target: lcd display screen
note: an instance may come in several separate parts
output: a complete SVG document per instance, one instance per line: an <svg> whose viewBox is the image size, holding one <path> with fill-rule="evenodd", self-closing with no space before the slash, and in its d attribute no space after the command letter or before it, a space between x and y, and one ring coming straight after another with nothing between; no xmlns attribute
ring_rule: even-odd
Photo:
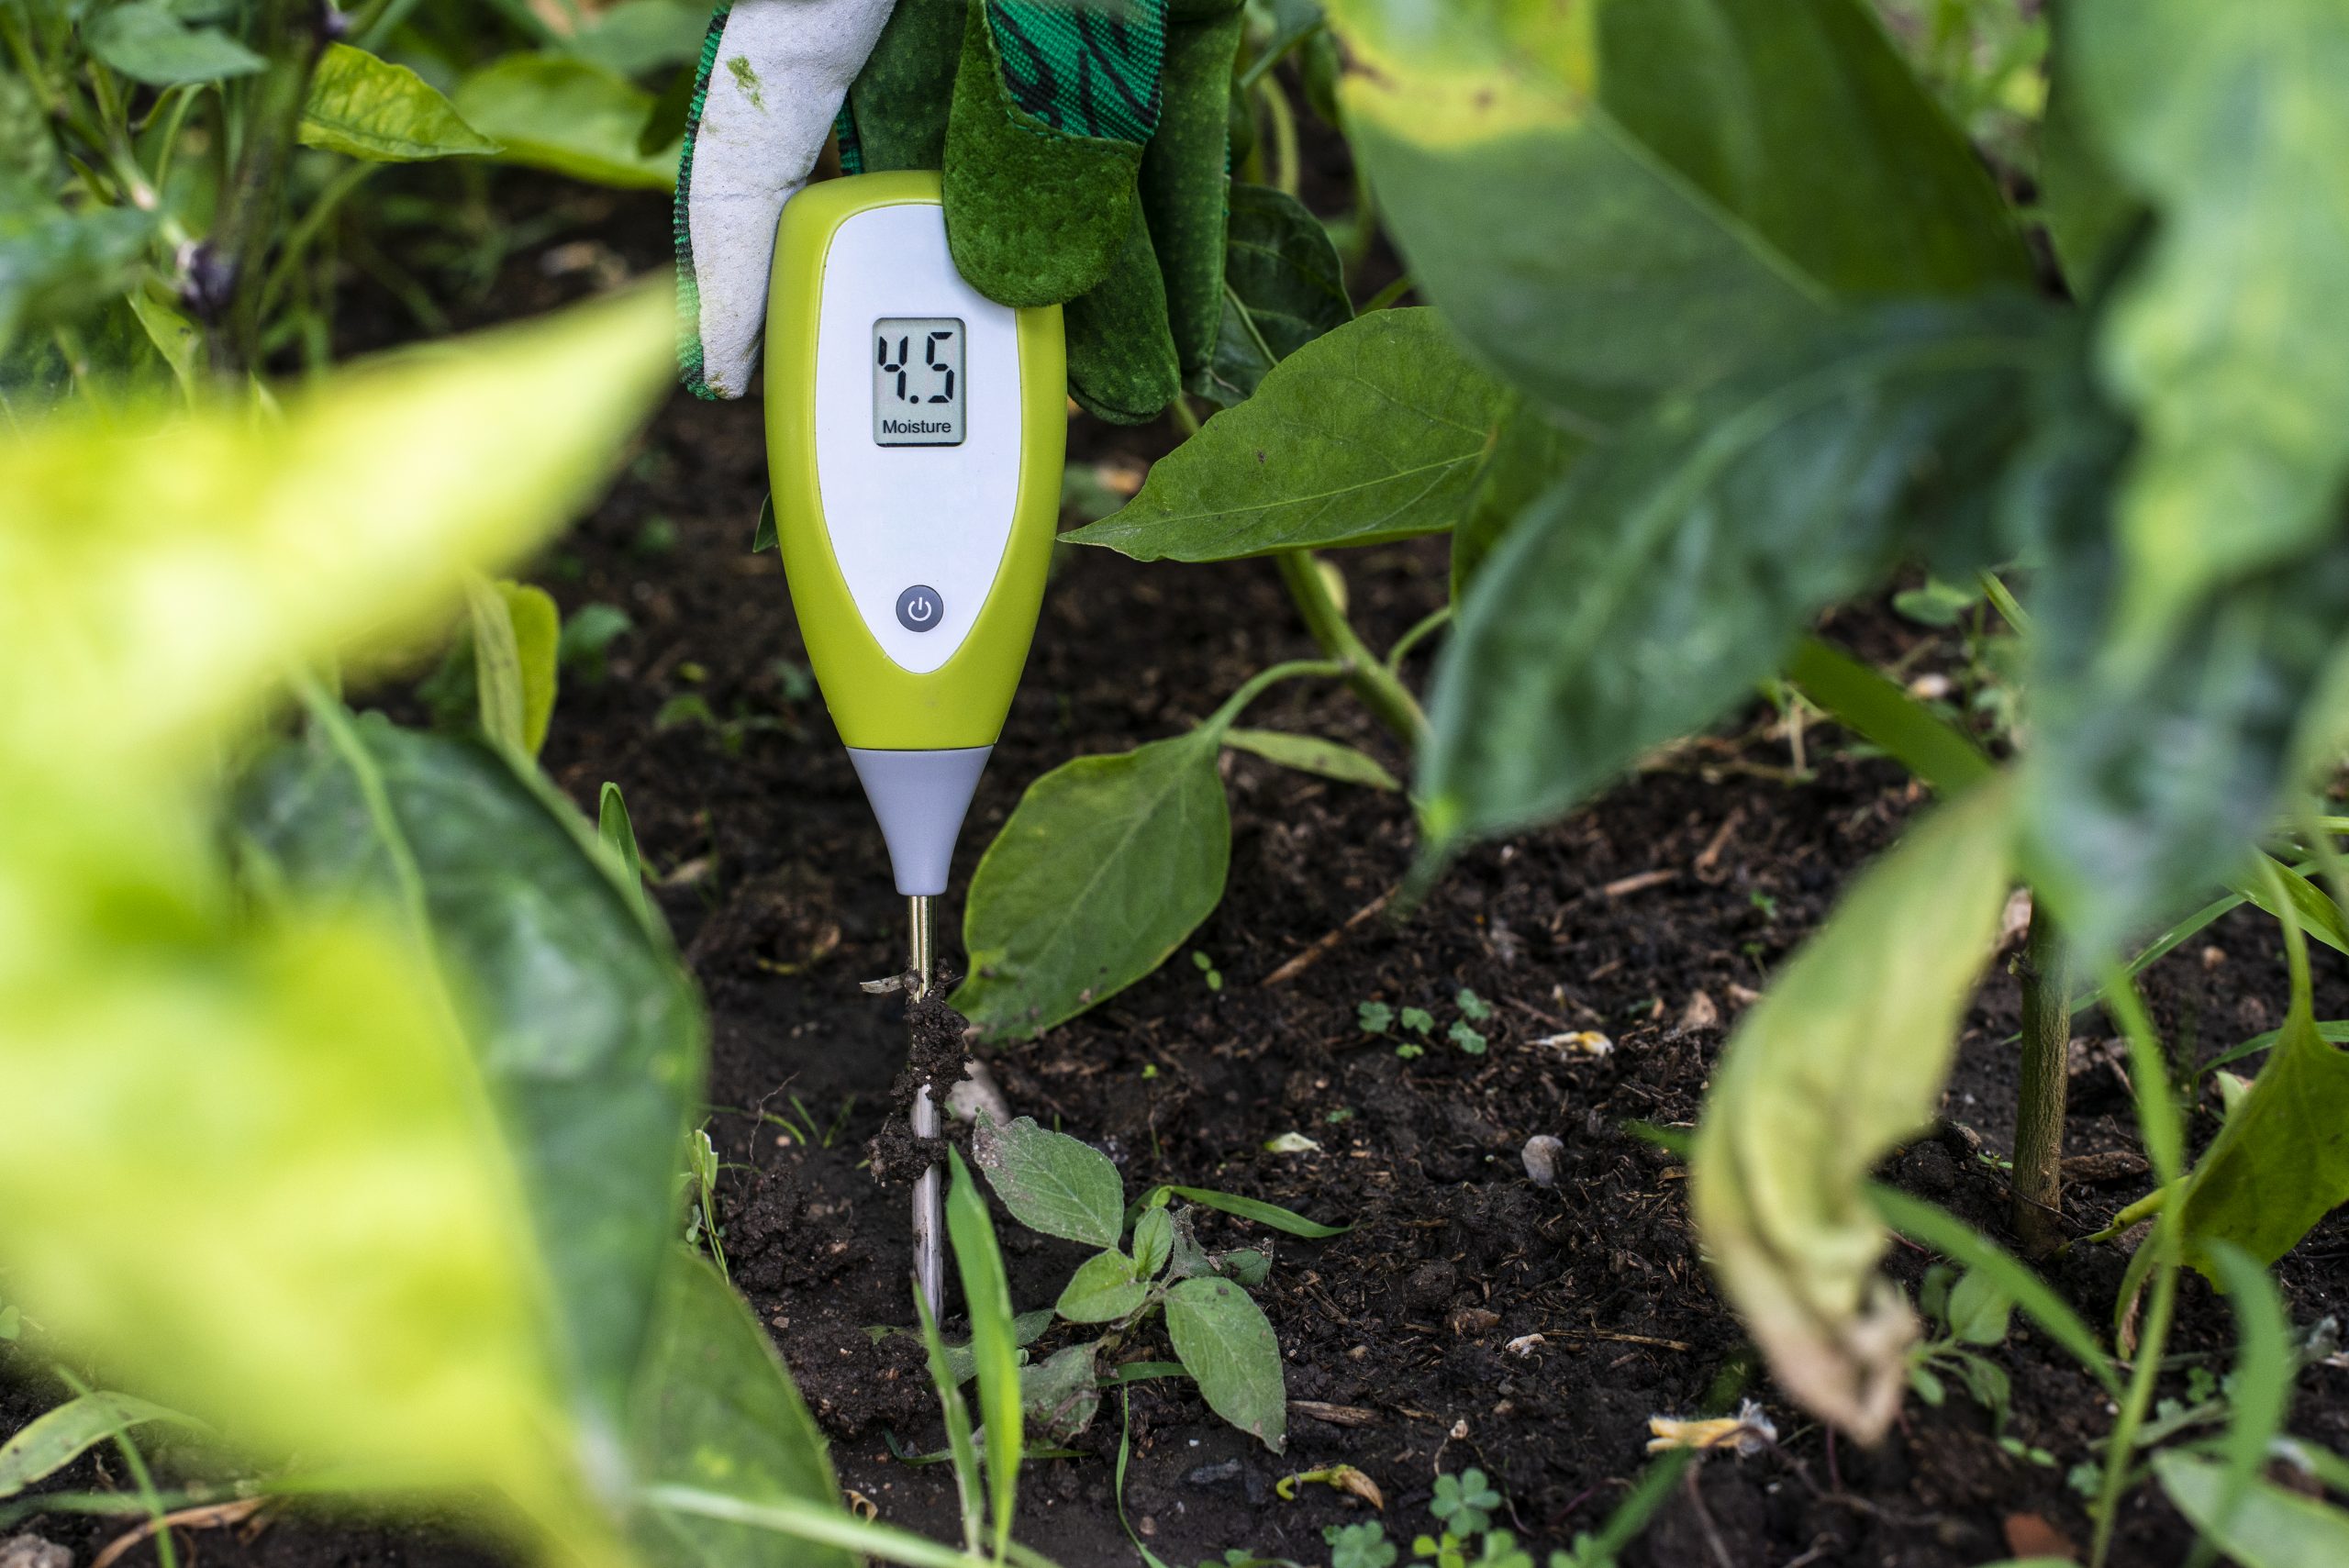
<svg viewBox="0 0 2349 1568"><path fill-rule="evenodd" d="M877 319L874 328L874 440L882 447L960 445L965 438L964 323L958 318L896 318Z"/></svg>

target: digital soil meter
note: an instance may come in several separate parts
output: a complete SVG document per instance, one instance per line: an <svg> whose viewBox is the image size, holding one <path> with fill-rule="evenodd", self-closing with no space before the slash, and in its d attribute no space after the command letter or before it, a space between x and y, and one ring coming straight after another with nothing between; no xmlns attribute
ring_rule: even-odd
<svg viewBox="0 0 2349 1568"><path fill-rule="evenodd" d="M843 177L807 187L785 205L780 220L766 330L766 417L774 507L782 560L813 671L885 834L897 889L911 900L911 983L918 1000L930 979L929 898L945 892L952 850L987 756L998 739L1032 639L1056 527L1066 438L1065 351L1060 306L1016 310L985 299L961 278L949 253L938 173L904 172ZM933 1168L915 1194L916 1274L934 1313L943 1286L938 1173ZM912 1109L916 1135L937 1136L937 1112L925 1089Z"/></svg>

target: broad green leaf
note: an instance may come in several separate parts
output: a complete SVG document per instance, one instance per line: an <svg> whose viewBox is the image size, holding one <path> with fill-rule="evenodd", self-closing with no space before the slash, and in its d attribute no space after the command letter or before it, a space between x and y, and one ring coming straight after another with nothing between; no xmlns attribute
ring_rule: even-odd
<svg viewBox="0 0 2349 1568"><path fill-rule="evenodd" d="M950 1148L948 1156L952 1177L945 1205L950 1237L973 1330L971 1349L978 1385L996 1556L1000 1562L1011 1540L1024 1440L1014 1317L998 1245L985 1201L959 1151Z"/></svg>
<svg viewBox="0 0 2349 1568"><path fill-rule="evenodd" d="M1261 1309L1238 1284L1219 1277L1184 1279L1168 1289L1163 1310L1173 1348L1212 1410L1237 1428L1258 1438L1275 1454L1286 1451L1286 1383L1277 1341Z"/></svg>
<svg viewBox="0 0 2349 1568"><path fill-rule="evenodd" d="M1993 766L1970 737L1946 722L1901 686L1817 638L1802 641L1787 668L1787 677L1839 723L1889 753L1920 778L1943 795L1951 795L1989 776Z"/></svg>
<svg viewBox="0 0 2349 1568"><path fill-rule="evenodd" d="M100 209L68 213L43 195L20 201L11 199L16 176L0 172L0 350L30 329L74 320L131 287L156 223L152 215L131 209Z"/></svg>
<svg viewBox="0 0 2349 1568"><path fill-rule="evenodd" d="M139 1424L160 1421L186 1425L201 1424L176 1411L126 1394L103 1392L81 1396L38 1417L13 1434L0 1449L0 1499L10 1497L71 1462L87 1450Z"/></svg>
<svg viewBox="0 0 2349 1568"><path fill-rule="evenodd" d="M648 154L639 150L639 135L655 105L654 96L599 65L571 56L518 53L505 57L461 83L454 105L463 120L503 145L500 159L619 188L669 189L674 185L678 155L674 146Z"/></svg>
<svg viewBox="0 0 2349 1568"><path fill-rule="evenodd" d="M698 1104L702 1027L694 991L671 953L646 929L583 820L488 750L471 743L397 728L371 717L267 757L244 792L239 816L250 838L273 859L276 874L307 902L417 897L462 1028L489 1084L524 1184L538 1244L563 1326L559 1353L590 1412L616 1423L652 1307L654 1281L676 1235L674 1171L689 1115Z"/></svg>
<svg viewBox="0 0 2349 1568"><path fill-rule="evenodd" d="M2029 286L2026 255L1989 177L1855 0L1821 0L1791 8L1765 0L1640 0L1566 6L1341 0L1328 8L1354 61L1342 95L1349 133L1379 195L1381 213L1422 288L1478 351L1519 385L1589 421L1614 422L1660 391L1702 383L1818 327L1838 301L1970 292L1995 283Z"/></svg>
<svg viewBox="0 0 2349 1568"><path fill-rule="evenodd" d="M1147 1210L1135 1224L1132 1240L1135 1273L1145 1281L1153 1278L1169 1260L1174 1243L1174 1227L1171 1218L1163 1208L1153 1207Z"/></svg>
<svg viewBox="0 0 2349 1568"><path fill-rule="evenodd" d="M1324 738L1268 730L1236 728L1225 733L1224 743L1230 748L1259 756L1285 767L1327 778L1389 792L1400 791L1400 783L1374 759L1351 747Z"/></svg>
<svg viewBox="0 0 2349 1568"><path fill-rule="evenodd" d="M2336 532L2343 480L2349 465L2349 117L2340 111L2340 83L2349 72L2349 11L2333 0L2275 0L2254 6L2205 5L2199 0L2081 0L2058 10L2062 58L2097 144L2132 187L2147 195L2161 220L2153 248L2121 286L2100 349L2105 381L2139 418L2142 433L2119 498L2118 536L2126 569L2118 625L2126 641L2155 639L2173 628L2214 582L2285 564Z"/></svg>
<svg viewBox="0 0 2349 1568"><path fill-rule="evenodd" d="M415 161L454 156L486 156L501 151L499 144L469 126L446 96L406 68L343 43L329 44L316 71L300 128L300 139L305 144L371 161Z"/></svg>
<svg viewBox="0 0 2349 1568"><path fill-rule="evenodd" d="M2049 93L2040 131L2040 211L2075 296L2091 298L2122 240L2144 216L2143 206L2105 157L2081 108L2081 94L2073 82L2073 50L2060 48L2051 59Z"/></svg>
<svg viewBox="0 0 2349 1568"><path fill-rule="evenodd" d="M1369 544L1449 528L1465 506L1503 395L1497 384L1464 358L1431 309L1377 311L1313 340L1275 368L1249 400L1213 417L1197 435L1154 465L1141 492L1119 512L1062 537L1074 542L1107 546L1137 560L1223 561L1291 549Z"/></svg>
<svg viewBox="0 0 2349 1568"><path fill-rule="evenodd" d="M2297 998L2266 1063L2187 1178L2182 1225L2185 1261L2216 1279L2212 1244L2232 1245L2263 1267L2275 1262L2332 1209L2349 1201L2349 1053L2322 1039L2303 998Z"/></svg>
<svg viewBox="0 0 2349 1568"><path fill-rule="evenodd" d="M190 25L182 20L172 0L126 0L97 12L83 25L83 37L92 55L117 72L149 85L161 86L218 81L264 71L267 61L217 27Z"/></svg>
<svg viewBox="0 0 2349 1568"><path fill-rule="evenodd" d="M656 1312L630 1399L626 1449L638 1485L701 1486L749 1504L802 1502L840 1509L841 1500L823 1440L763 1327L711 1264L688 1249L670 1245L663 1252ZM630 1532L648 1561L663 1568L847 1568L857 1560L845 1551L799 1541L746 1526L674 1511L638 1508Z"/></svg>
<svg viewBox="0 0 2349 1568"><path fill-rule="evenodd" d="M1507 831L1559 814L1605 784L1646 749L1706 724L1779 669L1816 612L1878 579L1904 550L1944 554L1962 564L1992 546L1985 517L1999 461L2027 433L2027 393L2045 349L2040 312L1998 306L1887 311L1823 339L1789 361L1763 365L1700 395L1666 398L1609 445L1587 454L1503 541L1469 593L1438 667L1419 785L1435 848L1458 835Z"/></svg>
<svg viewBox="0 0 2349 1568"><path fill-rule="evenodd" d="M100 1360L128 1385L214 1425L248 1450L375 1469L418 1488L498 1488L551 1532L594 1539L600 1528L575 1485L570 1425L557 1392L529 1223L473 1068L426 956L378 918L306 910L295 924L268 918L233 932L208 931L126 873L112 881L107 944L77 962L0 962L0 1060L17 1134L0 1140L0 1261L10 1296L76 1356ZM35 872L17 854L0 864L9 893L19 899Z"/></svg>
<svg viewBox="0 0 2349 1568"><path fill-rule="evenodd" d="M1043 1362L1030 1363L1021 1369L1020 1381L1023 1418L1030 1446L1063 1446L1090 1427L1100 1402L1096 1343L1085 1342L1063 1348Z"/></svg>
<svg viewBox="0 0 2349 1568"><path fill-rule="evenodd" d="M1344 285L1344 268L1324 226L1295 198L1271 187L1236 182L1230 187L1223 317L1212 359L1195 377L1190 390L1226 407L1251 395L1274 366L1311 340L1353 320L1353 309Z"/></svg>
<svg viewBox="0 0 2349 1568"><path fill-rule="evenodd" d="M2013 1302L2001 1284L1989 1272L1968 1268L1951 1289L1947 1307L1949 1326L1958 1339L1976 1345L1996 1345L2007 1338Z"/></svg>
<svg viewBox="0 0 2349 1568"><path fill-rule="evenodd" d="M1078 758L1032 784L974 874L963 919L972 974L951 997L952 1005L988 1036L1025 1038L1064 1021L1151 973L1211 913L1221 897L1230 853L1230 811L1217 769L1220 735L1205 728L1119 755Z"/></svg>
<svg viewBox="0 0 2349 1568"><path fill-rule="evenodd" d="M1480 567L1504 536L1544 494L1553 489L1591 444L1588 434L1560 426L1523 395L1510 392L1504 402L1493 441L1479 472L1469 505L1453 529L1451 545L1451 596L1457 605Z"/></svg>
<svg viewBox="0 0 2349 1568"><path fill-rule="evenodd" d="M1025 1116L1000 1129L983 1118L972 1139L972 1156L1015 1218L1033 1230L1105 1249L1115 1249L1122 1233L1124 1203L1121 1180L1108 1157L1074 1138L1042 1128Z"/></svg>
<svg viewBox="0 0 2349 1568"><path fill-rule="evenodd" d="M2032 593L2032 746L2023 772L2033 881L2063 913L2065 928L2085 951L2121 951L2141 931L2235 877L2297 782L2295 763L2314 717L2308 702L2343 643L2341 628L2349 624L2349 540L2338 540L2303 560L2245 577L2196 604L2151 658L2116 636L2121 588L2103 505L2091 500L2083 516L2060 527L2049 541Z"/></svg>
<svg viewBox="0 0 2349 1568"><path fill-rule="evenodd" d="M158 353L169 366L184 395L193 402L203 393L203 338L198 327L178 309L153 297L146 289L134 287L127 291L124 303L139 322Z"/></svg>
<svg viewBox="0 0 2349 1568"><path fill-rule="evenodd" d="M1827 923L1778 973L1769 992L1738 1024L1714 1077L1690 1158L1690 1210L1718 1280L1768 1357L1775 1377L1801 1405L1867 1441L1882 1434L1897 1413L1916 1321L1902 1295L1876 1271L1887 1239L1868 1198L1869 1173L1884 1153L1932 1119L1954 1050L1957 1030L2009 891L2011 791L1991 783L1944 805L1861 878Z"/></svg>
<svg viewBox="0 0 2349 1568"><path fill-rule="evenodd" d="M2166 1495L2188 1518L2243 1568L2329 1568L2349 1560L2349 1513L2260 1479L2251 1482L2230 1513L2223 1509L2229 1488L2224 1464L2174 1449L2154 1455L2153 1468Z"/></svg>
<svg viewBox="0 0 2349 1568"><path fill-rule="evenodd" d="M1114 1248L1096 1254L1080 1266L1063 1292L1054 1308L1064 1320L1076 1323L1105 1323L1122 1318L1141 1306L1147 1293L1146 1276L1138 1278L1136 1262Z"/></svg>
<svg viewBox="0 0 2349 1568"><path fill-rule="evenodd" d="M0 533L0 746L16 757L76 755L96 767L212 760L215 738L251 720L291 663L426 630L455 596L466 568L506 563L562 524L610 471L634 428L670 381L672 305L650 291L340 372L270 419L239 408L138 423L65 414L0 435L0 488L19 525Z"/></svg>

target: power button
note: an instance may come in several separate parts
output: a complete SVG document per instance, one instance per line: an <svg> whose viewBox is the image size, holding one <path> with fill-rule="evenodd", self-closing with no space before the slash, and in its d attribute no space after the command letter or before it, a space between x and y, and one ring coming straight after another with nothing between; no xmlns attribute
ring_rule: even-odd
<svg viewBox="0 0 2349 1568"><path fill-rule="evenodd" d="M936 590L926 585L917 584L907 589L899 595L896 606L897 619L906 629L918 633L930 631L939 625L942 617L942 599Z"/></svg>

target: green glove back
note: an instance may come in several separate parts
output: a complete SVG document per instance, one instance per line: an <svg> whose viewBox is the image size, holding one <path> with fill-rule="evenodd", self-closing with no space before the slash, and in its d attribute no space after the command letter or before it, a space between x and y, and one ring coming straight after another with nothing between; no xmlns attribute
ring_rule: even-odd
<svg viewBox="0 0 2349 1568"><path fill-rule="evenodd" d="M959 270L979 291L1011 306L1066 303L1072 395L1091 412L1122 423L1155 418L1211 352L1220 309L1228 180L1227 103L1241 20L1236 0L901 0L865 69L852 87L841 127L843 163L853 172L914 167L943 168L949 239Z"/></svg>

